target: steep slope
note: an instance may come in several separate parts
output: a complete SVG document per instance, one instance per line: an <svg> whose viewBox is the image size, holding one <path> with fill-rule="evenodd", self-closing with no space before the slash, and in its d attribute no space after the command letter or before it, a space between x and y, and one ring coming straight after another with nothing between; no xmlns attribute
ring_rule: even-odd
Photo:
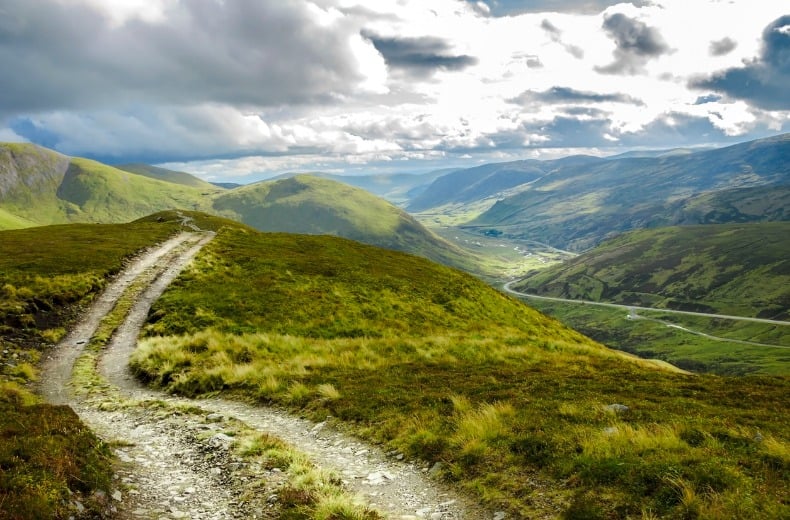
<svg viewBox="0 0 790 520"><path fill-rule="evenodd" d="M647 306L653 306L788 320L790 314L790 221L773 223L684 226L633 231L607 241L594 249L567 262L533 274L515 286L518 290L542 295Z"/></svg>
<svg viewBox="0 0 790 520"><path fill-rule="evenodd" d="M527 190L498 202L486 212L470 223L474 228L496 229L511 235L547 242L557 247L574 250L588 249L614 233L636 228L666 226L691 221L688 211L681 221L672 213L684 200L704 194L732 189L790 185L790 133L719 149L686 154L656 157L615 159L580 165L563 166L533 183ZM775 217L761 213L753 216L755 221Z"/></svg>
<svg viewBox="0 0 790 520"><path fill-rule="evenodd" d="M0 143L0 210L3 216L0 220L0 229L7 229L19 227L29 227L25 223L37 224L58 222L64 215L66 205L56 197L56 191L62 183L70 164L70 158L44 148L29 144Z"/></svg>
<svg viewBox="0 0 790 520"><path fill-rule="evenodd" d="M304 175L285 179L258 183L223 193L214 200L212 209L222 215L240 221L262 231L274 231L311 234L331 234L390 249L405 251L458 267L470 267L471 257L454 246L434 235L406 213L389 203L361 189L330 180Z"/></svg>
<svg viewBox="0 0 790 520"><path fill-rule="evenodd" d="M11 228L74 222L96 222L111 223L124 222L170 208L201 209L208 204L205 195L210 192L221 192L219 188L211 187L204 189L154 179L120 170L91 160L68 157L34 145L2 144L0 148L0 226Z"/></svg>
<svg viewBox="0 0 790 520"><path fill-rule="evenodd" d="M476 167L454 171L440 177L421 193L411 199L408 206L409 211L422 211L452 203L470 203L491 197L509 189L532 182L544 176L560 165L583 164L600 161L596 158L584 156L573 156L555 161L524 160L502 163L487 164Z"/></svg>
<svg viewBox="0 0 790 520"><path fill-rule="evenodd" d="M118 169L143 176L176 184L198 188L211 192L216 192L218 187L210 183L204 181L188 173L161 168L146 164L126 164L116 166Z"/></svg>
<svg viewBox="0 0 790 520"><path fill-rule="evenodd" d="M784 469L787 460L786 377L729 379L676 373L601 347L465 274L407 255L328 236L242 233L229 228L221 231L154 306L144 338L133 355L131 367L147 383L184 395L220 395L284 407L330 427L335 423L379 444L458 486L510 518L640 518L646 510L661 518L684 518L690 509L682 493L696 493L692 511L715 511L720 518L780 518L786 510Z"/></svg>

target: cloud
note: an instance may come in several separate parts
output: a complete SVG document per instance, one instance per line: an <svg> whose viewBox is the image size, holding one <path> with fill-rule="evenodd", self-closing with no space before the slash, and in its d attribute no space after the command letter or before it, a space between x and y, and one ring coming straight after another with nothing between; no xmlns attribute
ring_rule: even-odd
<svg viewBox="0 0 790 520"><path fill-rule="evenodd" d="M432 37L405 38L380 36L365 30L362 35L371 42L384 58L389 66L419 77L427 77L439 70L461 70L477 63L477 58L467 55L453 54L450 45L444 40Z"/></svg>
<svg viewBox="0 0 790 520"><path fill-rule="evenodd" d="M711 42L709 48L709 54L712 56L723 56L733 51L737 46L737 42L729 37L722 38L724 39Z"/></svg>
<svg viewBox="0 0 790 520"><path fill-rule="evenodd" d="M341 16L334 21L318 8L305 2L261 2L254 0L169 2L162 22L131 18L121 22L93 6L61 0L3 0L4 16L0 17L0 98L0 115L61 109L94 109L143 103L184 104L210 101L238 105L270 106L331 101L336 96L351 93L365 78L359 68L350 42L361 39L357 29Z"/></svg>
<svg viewBox="0 0 790 520"><path fill-rule="evenodd" d="M608 94L602 94L585 91L581 91L566 87L553 87L542 92L527 90L509 101L516 104L527 104L535 102L552 104L575 103L595 103L610 102L623 103L637 105L644 105L642 101L629 95L620 93Z"/></svg>
<svg viewBox="0 0 790 520"><path fill-rule="evenodd" d="M723 93L733 98L740 99L767 110L790 110L790 96L787 89L790 84L790 14L779 18L767 26L762 33L762 46L760 56L741 67L731 68L715 74L708 78L692 80L689 85L693 88L710 89Z"/></svg>
<svg viewBox="0 0 790 520"><path fill-rule="evenodd" d="M521 0L467 0L480 14L500 17L507 16L514 16L527 13L559 12L589 14L597 14L609 7L622 3L623 0L531 0L527 1ZM639 7L652 4L649 0L631 0L631 3ZM478 5L483 4L484 8Z"/></svg>
<svg viewBox="0 0 790 520"><path fill-rule="evenodd" d="M579 47L571 44L567 44L562 41L562 31L552 24L548 19L544 19L541 23L541 28L548 33L552 41L561 45L573 56L578 59L582 59L584 56L584 51Z"/></svg>
<svg viewBox="0 0 790 520"><path fill-rule="evenodd" d="M594 68L599 72L607 74L628 74L633 75L642 71L645 64L651 59L671 51L660 33L656 28L647 26L644 22L631 18L621 13L616 13L605 17L603 25L604 30L614 39L616 46L614 53L614 61L609 65Z"/></svg>
<svg viewBox="0 0 790 520"><path fill-rule="evenodd" d="M709 95L699 96L694 103L694 105L700 105L704 104L718 102L723 98L721 96L713 94L707 94Z"/></svg>

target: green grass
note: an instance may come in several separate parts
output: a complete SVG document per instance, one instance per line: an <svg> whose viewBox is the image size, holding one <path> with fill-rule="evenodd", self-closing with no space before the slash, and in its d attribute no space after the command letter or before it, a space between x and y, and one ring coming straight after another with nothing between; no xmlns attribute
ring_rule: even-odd
<svg viewBox="0 0 790 520"><path fill-rule="evenodd" d="M609 309L579 304L529 300L530 305L560 320L569 326L612 348L632 353L644 358L655 358L664 360L682 368L696 372L706 372L724 375L738 375L757 374L787 376L790 371L790 348L771 348L710 339L647 320L637 320L627 319L627 310ZM720 337L790 347L790 327L759 324L664 314L657 312L639 311L641 316L676 324L685 328Z"/></svg>
<svg viewBox="0 0 790 520"><path fill-rule="evenodd" d="M362 189L331 180L307 175L300 175L287 179L257 183L222 193L213 201L213 210L224 216L243 222L259 230L295 233L336 235L369 244L423 256L442 263L470 270L477 268L473 257L432 233L407 213L386 201Z"/></svg>
<svg viewBox="0 0 790 520"><path fill-rule="evenodd" d="M306 175L274 181L261 182L231 190L224 190L182 172L175 172L145 165L129 165L119 169L91 160L67 157L37 146L0 143L0 170L5 172L0 181L0 229L22 228L39 225L85 222L117 223L130 221L156 212L174 209L209 212L227 217L265 231L336 235L387 248L409 252L474 272L483 269L472 256L432 233L404 211L365 190L332 180Z"/></svg>
<svg viewBox="0 0 790 520"><path fill-rule="evenodd" d="M5 391L0 396L0 495L0 519L63 518L76 514L75 501L79 500L88 511L98 515L103 508L101 501L91 493L97 490L109 490L111 482L111 459L109 449L89 431L69 407L41 404L22 405L8 401L9 393Z"/></svg>
<svg viewBox="0 0 790 520"><path fill-rule="evenodd" d="M219 188L202 186L198 187L168 182L120 170L92 160L67 157L37 146L27 145L0 144L0 163L6 173L0 181L0 229L5 228L78 222L92 222L115 223L126 222L160 211L176 208L187 210L206 209L210 206L210 196L223 190Z"/></svg>
<svg viewBox="0 0 790 520"><path fill-rule="evenodd" d="M615 238L568 262L536 273L514 287L520 290L543 295L617 303L652 306L778 319L790 317L790 241L790 222L687 226L634 231Z"/></svg>
<svg viewBox="0 0 790 520"><path fill-rule="evenodd" d="M514 287L519 290L545 296L783 320L790 321L790 222L671 227L630 232L615 238L567 262L534 272ZM762 373L788 375L788 349L748 346L718 341L668 328L664 325L643 321L625 322L625 310L610 310L570 304L561 305L533 300L531 303L609 346L646 356L655 356L696 371L710 371L722 374ZM790 347L790 327L758 324L656 313L643 314L715 336Z"/></svg>
<svg viewBox="0 0 790 520"><path fill-rule="evenodd" d="M154 245L180 229L180 216L174 212L154 215L142 221L124 225L72 224L0 232L0 396L0 519L67 518L76 513L77 499L87 510L87 515L100 516L106 506L99 498L91 496L93 491L108 491L111 477L111 458L107 447L95 437L69 408L41 403L31 390L38 376L36 367L43 354L64 335L79 306L88 302L104 287L111 276L120 271L125 260L143 248ZM191 214L204 229L217 229L229 222L198 214Z"/></svg>
<svg viewBox="0 0 790 520"><path fill-rule="evenodd" d="M735 378L686 375L608 350L461 273L414 258L337 239L249 233L225 229L155 305L144 339L133 359L133 368L141 378L161 388L188 395L221 393L287 407L318 420L331 415L359 434L431 463L442 462L440 474L484 502L517 517L615 518L660 516L674 518L777 518L788 515L788 458L786 403L790 381L785 377ZM629 406L627 412L610 411L611 403Z"/></svg>

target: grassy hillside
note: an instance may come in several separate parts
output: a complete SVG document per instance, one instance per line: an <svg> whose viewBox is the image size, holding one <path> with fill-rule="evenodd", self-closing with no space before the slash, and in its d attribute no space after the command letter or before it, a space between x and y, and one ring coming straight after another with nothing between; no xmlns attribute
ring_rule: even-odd
<svg viewBox="0 0 790 520"><path fill-rule="evenodd" d="M562 166L533 183L529 189L500 201L469 224L474 228L498 230L510 235L546 242L556 247L578 251L589 249L613 234L632 229L666 226L681 223L705 223L708 212L703 212L694 219L694 205L677 215L678 205L682 211L685 200L696 197L698 203L704 203L700 196L718 191L771 186L787 187L790 183L790 133L774 137L717 149L688 154L654 157L611 159L590 164ZM776 208L766 208L765 212L758 211L759 201L745 191L735 196L746 195L749 203L729 201L730 206L751 207L742 213L750 215L749 220L766 220L787 217L783 209L776 215ZM727 212L717 206L714 222L729 222ZM717 203L727 205L727 200Z"/></svg>
<svg viewBox="0 0 790 520"><path fill-rule="evenodd" d="M279 176L271 180L280 180L289 178L299 175L309 175L339 182L363 189L394 204L403 204L416 194L424 190L436 179L441 176L454 171L454 169L444 169L418 174L407 173L355 175L338 175L319 172L290 173Z"/></svg>
<svg viewBox="0 0 790 520"><path fill-rule="evenodd" d="M9 229L27 227L32 223L37 224L65 222L65 205L58 200L56 193L69 167L70 158L57 153L31 144L0 143L0 216L0 229Z"/></svg>
<svg viewBox="0 0 790 520"><path fill-rule="evenodd" d="M633 231L608 241L593 250L561 264L536 273L515 285L516 289L543 295L627 304L790 320L790 222L774 223L685 226Z"/></svg>
<svg viewBox="0 0 790 520"><path fill-rule="evenodd" d="M205 208L209 203L205 195L221 191L217 187L199 188L159 180L119 170L91 160L67 157L33 145L1 144L0 149L0 227L9 228L76 222L96 222L111 223L126 222L159 211L175 208L191 210Z"/></svg>
<svg viewBox="0 0 790 520"><path fill-rule="evenodd" d="M217 186L200 179L191 174L183 172L170 170L145 164L125 164L116 166L117 169L124 171L167 182L201 189L208 193L217 193Z"/></svg>
<svg viewBox="0 0 790 520"><path fill-rule="evenodd" d="M90 160L66 157L33 145L0 145L0 229L16 229L39 225L79 222L126 222L159 211L170 209L197 210L217 213L263 230L316 234L333 234L391 249L406 251L472 271L487 273L487 268L472 255L433 234L402 210L363 190L328 179L300 176L226 190L202 181L188 174L142 165L130 165L121 170ZM393 190L408 190L419 184L421 176L367 176L365 183L382 187L394 183Z"/></svg>
<svg viewBox="0 0 790 520"><path fill-rule="evenodd" d="M687 226L634 231L611 240L574 259L533 274L514 286L521 291L548 296L783 320L790 321L790 222ZM534 301L535 305L610 346L652 357L660 357L687 368L725 373L761 372L788 374L789 350L717 340L693 335L661 323L642 320L625 320L625 311ZM648 313L649 317L721 338L790 347L790 327Z"/></svg>
<svg viewBox="0 0 790 520"><path fill-rule="evenodd" d="M257 183L223 193L214 200L213 209L221 215L238 220L259 230L298 233L335 235L390 249L405 251L426 257L442 263L472 269L475 265L471 256L433 234L406 213L393 205L361 189L331 180L303 175L280 180Z"/></svg>
<svg viewBox="0 0 790 520"><path fill-rule="evenodd" d="M93 297L105 284L109 276L121 268L123 260L138 250L165 238L177 228L173 224L140 223L127 225L98 225L84 224L40 227L29 229L0 232L0 384L0 518L67 518L75 513L72 502L79 499L88 510L97 516L104 506L91 495L94 490L110 490L111 474L109 449L98 440L69 408L42 404L29 390L36 378L38 361L65 333L65 327L74 318L76 305Z"/></svg>
<svg viewBox="0 0 790 520"><path fill-rule="evenodd" d="M98 490L109 492L111 483L111 455L108 447L92 434L70 408L43 404L32 392L37 376L37 364L65 334L68 326L76 319L80 306L88 302L102 290L112 275L120 271L125 260L140 250L160 242L180 229L180 216L174 212L164 212L127 224L73 224L0 231L0 440L0 518L18 519L79 517L75 502L79 501L87 509L83 517L102 518L108 505L92 492ZM226 225L241 226L222 219L188 212L203 229L217 229Z"/></svg>
<svg viewBox="0 0 790 520"><path fill-rule="evenodd" d="M156 303L132 364L137 374L151 384L188 395L225 393L244 399L282 405L321 421L327 418L423 462L437 474L514 518L779 518L790 514L786 501L790 463L785 413L790 381L786 378L728 378L686 375L606 349L465 274L417 258L332 237L261 234L225 228Z"/></svg>
<svg viewBox="0 0 790 520"><path fill-rule="evenodd" d="M488 164L451 172L437 179L427 188L409 201L408 210L419 212L449 204L470 203L494 196L511 188L534 181L550 172L555 166L553 161L524 160L501 163Z"/></svg>

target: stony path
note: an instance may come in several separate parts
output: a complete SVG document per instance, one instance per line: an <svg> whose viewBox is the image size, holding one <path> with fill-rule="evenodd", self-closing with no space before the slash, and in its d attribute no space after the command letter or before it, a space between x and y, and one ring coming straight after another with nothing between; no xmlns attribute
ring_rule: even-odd
<svg viewBox="0 0 790 520"><path fill-rule="evenodd" d="M276 518L270 495L284 477L278 470L254 467L233 456L229 448L233 438L224 433L236 422L277 437L307 454L315 464L338 474L346 486L374 508L394 519L503 519L504 514L487 512L430 479L430 468L403 461L401 454L387 453L325 425L311 423L280 410L217 399L192 400L165 395L140 386L129 373L126 365L150 306L212 235L201 233L183 233L137 259L109 287L56 350L56 356L45 362L42 392L52 403L70 404L85 422L105 440L115 444L114 451L122 463L116 475L117 488L110 491L123 519L203 519ZM102 320L127 288L146 271L153 280L141 295L99 360L99 372L108 380L110 399L78 397L66 390L74 363ZM251 483L264 477L268 487L258 487L251 493ZM107 405L120 398L126 401L122 406ZM189 405L191 412L178 412Z"/></svg>

